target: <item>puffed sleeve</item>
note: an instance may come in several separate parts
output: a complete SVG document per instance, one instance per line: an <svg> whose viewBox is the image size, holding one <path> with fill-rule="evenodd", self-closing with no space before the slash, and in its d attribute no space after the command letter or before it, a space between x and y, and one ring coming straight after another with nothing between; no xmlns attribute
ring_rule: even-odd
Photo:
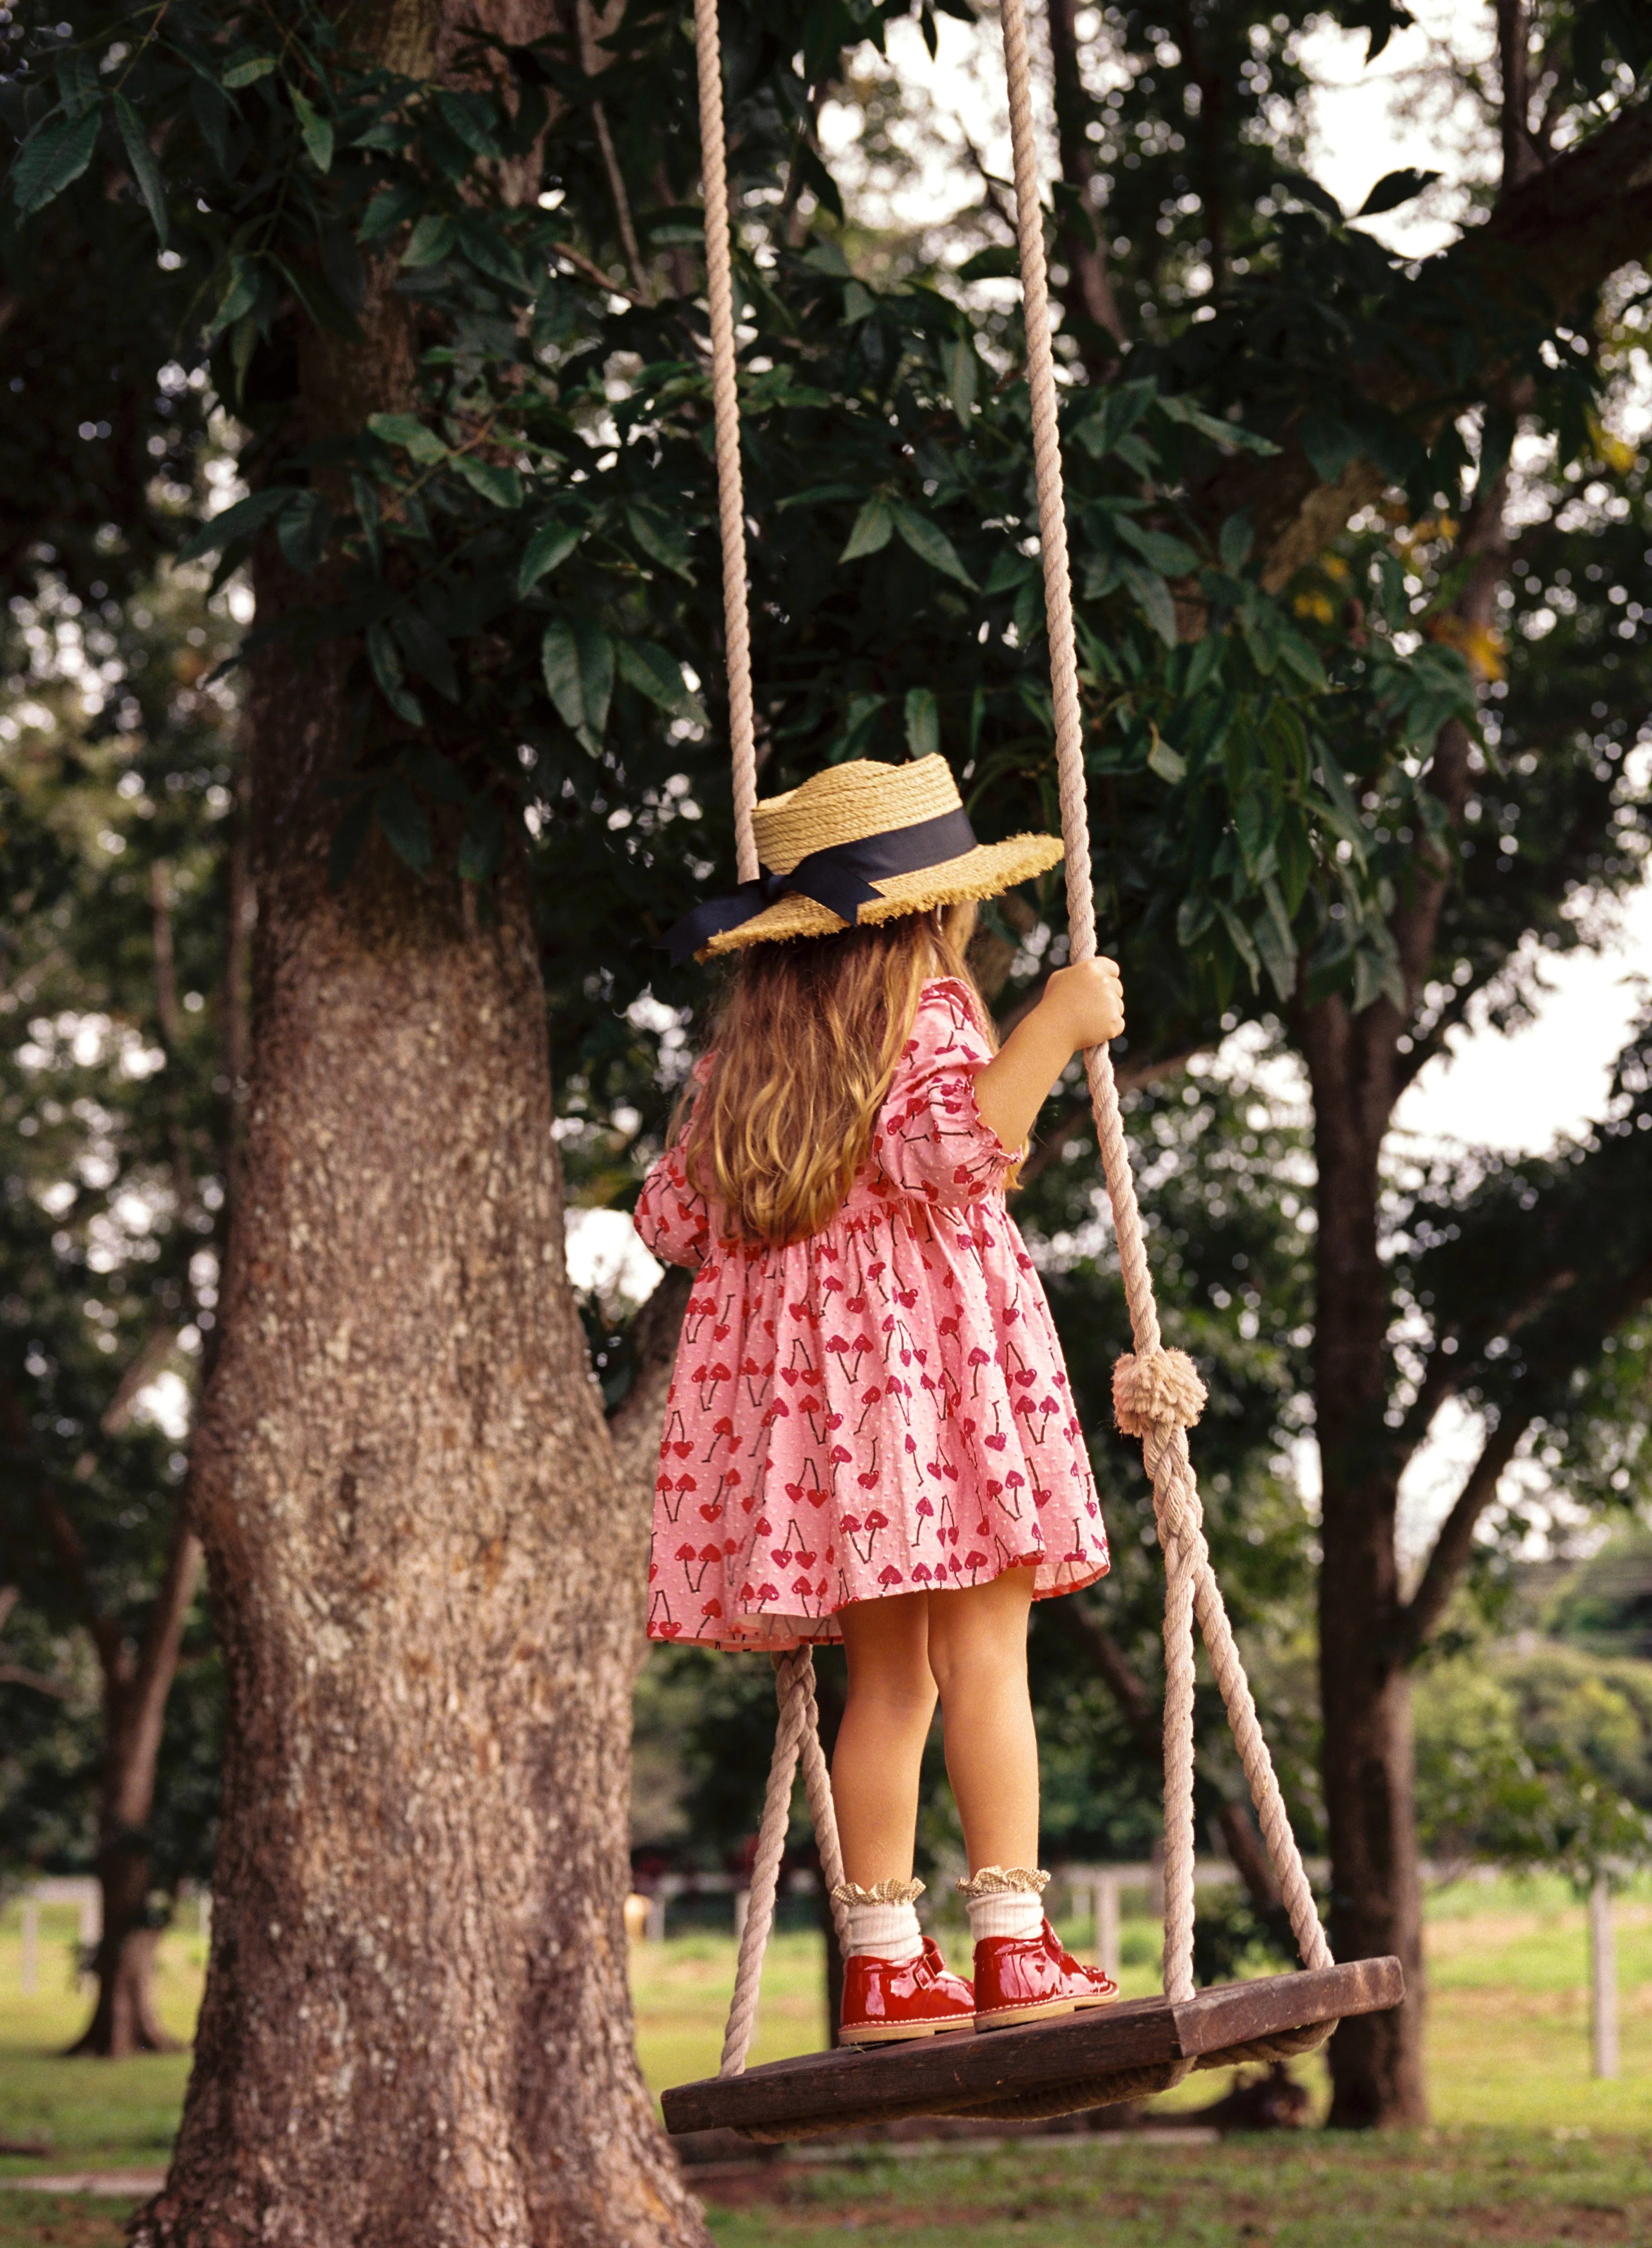
<svg viewBox="0 0 1652 2248"><path fill-rule="evenodd" d="M710 1241L710 1216L707 1198L688 1176L682 1137L678 1137L647 1175L634 1214L634 1224L645 1246L664 1262L697 1270L705 1260ZM703 1058L693 1072L696 1083L703 1084L709 1071L709 1058Z"/></svg>
<svg viewBox="0 0 1652 2248"><path fill-rule="evenodd" d="M978 1116L972 1079L991 1057L968 992L953 979L945 979L926 986L875 1129L872 1158L885 1178L901 1194L944 1206L964 1207L1001 1189L1019 1151L1006 1150Z"/></svg>
<svg viewBox="0 0 1652 2248"><path fill-rule="evenodd" d="M646 1247L661 1261L697 1271L704 1261L710 1238L707 1199L687 1177L681 1145L674 1145L648 1173L633 1216L636 1231Z"/></svg>

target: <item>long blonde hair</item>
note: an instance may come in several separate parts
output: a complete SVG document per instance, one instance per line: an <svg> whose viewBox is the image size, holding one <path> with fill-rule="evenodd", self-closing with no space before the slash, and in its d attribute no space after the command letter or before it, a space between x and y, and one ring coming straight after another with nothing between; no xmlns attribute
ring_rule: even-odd
<svg viewBox="0 0 1652 2248"><path fill-rule="evenodd" d="M991 1019L963 959L977 914L970 902L897 917L826 936L757 945L744 949L712 1025L709 1073L687 1093L686 1162L690 1178L721 1208L727 1236L753 1243L782 1244L805 1238L830 1223L869 1153L874 1129L927 980L956 977L975 996L982 1030L992 1044Z"/></svg>

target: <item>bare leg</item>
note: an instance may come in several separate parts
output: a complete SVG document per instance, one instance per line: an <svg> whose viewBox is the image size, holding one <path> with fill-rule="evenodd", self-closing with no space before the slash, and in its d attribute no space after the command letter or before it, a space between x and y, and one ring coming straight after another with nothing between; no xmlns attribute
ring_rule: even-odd
<svg viewBox="0 0 1652 2248"><path fill-rule="evenodd" d="M852 1604L840 1614L848 1664L848 1691L833 1760L833 1791L846 1877L867 1888L881 1881L908 1881L912 1876L921 1758L936 1703L936 1686L927 1659L927 1595L918 1593Z"/></svg>
<svg viewBox="0 0 1652 2248"><path fill-rule="evenodd" d="M1026 1641L1034 1572L1016 1566L984 1586L929 1595L929 1660L943 1705L947 1767L962 1821L970 1873L987 1866L1036 1868L1039 1829L1038 1748L1027 1683Z"/></svg>

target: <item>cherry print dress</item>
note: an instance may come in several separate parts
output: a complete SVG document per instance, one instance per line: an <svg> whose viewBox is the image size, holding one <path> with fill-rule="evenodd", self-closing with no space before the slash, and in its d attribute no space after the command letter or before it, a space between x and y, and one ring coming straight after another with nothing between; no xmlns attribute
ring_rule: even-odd
<svg viewBox="0 0 1652 2248"><path fill-rule="evenodd" d="M833 1616L845 1604L917 1590L970 1587L1017 1566L1033 1568L1035 1598L1073 1591L1105 1573L1109 1556L1089 1463L1044 1291L1004 1198L1011 1156L978 1118L971 1079L991 1057L969 990L946 978L926 984L864 1163L846 1203L827 1228L801 1242L776 1247L720 1240L715 1209L687 1179L681 1143L670 1148L648 1176L634 1216L639 1235L659 1258L696 1269L668 1396L654 1515L648 1626L651 1638L776 1650L840 1636Z"/></svg>

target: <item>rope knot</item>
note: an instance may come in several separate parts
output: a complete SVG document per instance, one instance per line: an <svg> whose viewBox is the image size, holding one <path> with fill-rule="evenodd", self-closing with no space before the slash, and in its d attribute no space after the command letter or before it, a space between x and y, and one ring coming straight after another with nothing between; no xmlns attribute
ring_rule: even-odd
<svg viewBox="0 0 1652 2248"><path fill-rule="evenodd" d="M1160 1349L1141 1354L1124 1354L1115 1363L1113 1378L1115 1422L1121 1433L1139 1438L1176 1427L1190 1428L1197 1422L1209 1395L1190 1358L1182 1351Z"/></svg>

